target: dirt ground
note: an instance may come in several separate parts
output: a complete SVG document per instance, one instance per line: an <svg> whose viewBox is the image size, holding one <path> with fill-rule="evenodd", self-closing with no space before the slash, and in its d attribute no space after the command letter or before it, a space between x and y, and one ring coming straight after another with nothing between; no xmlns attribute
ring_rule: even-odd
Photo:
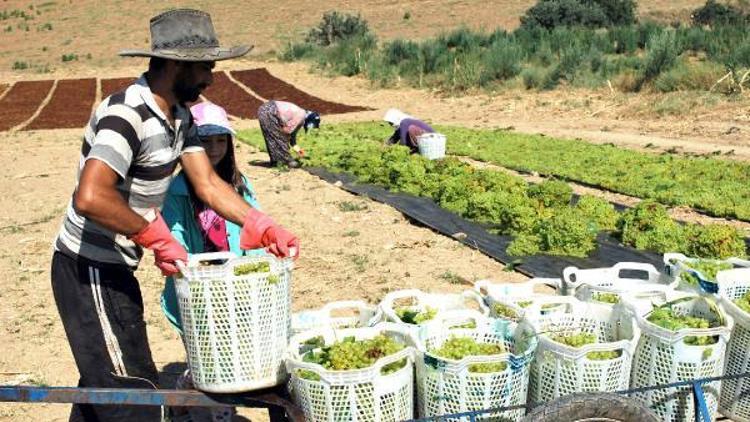
<svg viewBox="0 0 750 422"><path fill-rule="evenodd" d="M360 298L375 304L385 293L395 289L416 288L432 291L459 291L467 288L477 279L490 278L500 281L521 281L525 276L504 270L502 265L450 239L409 223L401 214L387 206L359 198L302 171L281 172L250 163L267 160L265 154L251 153L252 147L241 145L238 154L243 170L252 179L264 210L301 237L302 254L294 270L293 305L295 310L317 307L328 301ZM5 210L0 219L0 227L6 246L0 253L0 279L4 280L0 296L0 340L3 345L0 355L0 384L17 383L62 386L73 386L77 380L76 370L59 320L49 286L51 246L73 188L80 147L80 130L58 130L0 135L0 141L5 146L0 153L0 207ZM165 380L173 379L185 358L181 342L162 316L158 301L163 282L148 255L138 272L144 295L149 338L155 360ZM0 421L66 421L68 405L0 404ZM347 203L361 204L364 210L345 212ZM264 420L263 415L243 410L243 414L255 420Z"/></svg>

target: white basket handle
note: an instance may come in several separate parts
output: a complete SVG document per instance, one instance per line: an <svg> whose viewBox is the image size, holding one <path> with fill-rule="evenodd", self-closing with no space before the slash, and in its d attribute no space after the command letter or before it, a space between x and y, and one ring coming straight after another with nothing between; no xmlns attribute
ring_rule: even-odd
<svg viewBox="0 0 750 422"><path fill-rule="evenodd" d="M750 260L743 259L735 257L733 257L726 260L730 263L736 266L743 267L743 268L750 267Z"/></svg>
<svg viewBox="0 0 750 422"><path fill-rule="evenodd" d="M187 264L188 267L191 267L198 263L206 261L227 261L232 259L237 258L237 255L231 252L225 251L223 252L218 252L204 253L194 254L189 257Z"/></svg>
<svg viewBox="0 0 750 422"><path fill-rule="evenodd" d="M349 300L347 301L337 301L328 303L321 308L321 311L326 314L329 318L333 311L342 310L355 310L360 311L368 306L365 302L357 300Z"/></svg>
<svg viewBox="0 0 750 422"><path fill-rule="evenodd" d="M424 293L417 289L408 289L406 290L401 290L392 292L387 294L381 303L380 307L387 320L394 322L401 322L401 319L397 315L394 308L394 302L400 299L413 298L419 303L424 295Z"/></svg>
<svg viewBox="0 0 750 422"><path fill-rule="evenodd" d="M601 342L585 345L579 348L575 348L555 341L550 338L549 340L555 347L571 349L575 351L574 359L580 358L592 352L603 352L620 350L625 354L632 355L633 353L634 347L637 341L627 340L621 340L610 342Z"/></svg>
<svg viewBox="0 0 750 422"><path fill-rule="evenodd" d="M480 294L473 290L466 290L461 294L464 299L470 299L475 301L479 305L480 311L484 316L489 315L490 311L489 307L486 304L483 297Z"/></svg>
<svg viewBox="0 0 750 422"><path fill-rule="evenodd" d="M672 265L675 265L671 261L675 261L679 262L688 259L688 257L681 253L665 253L663 256L663 262L665 266L665 272L674 278L674 274L672 274Z"/></svg>

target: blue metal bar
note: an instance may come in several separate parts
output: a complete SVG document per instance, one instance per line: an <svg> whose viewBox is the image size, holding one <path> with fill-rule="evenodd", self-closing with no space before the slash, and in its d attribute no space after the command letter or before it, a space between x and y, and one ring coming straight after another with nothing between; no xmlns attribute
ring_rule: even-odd
<svg viewBox="0 0 750 422"><path fill-rule="evenodd" d="M702 387L701 382L694 382L692 388L693 386L694 409L696 422L710 422L711 420L709 410L707 405Z"/></svg>

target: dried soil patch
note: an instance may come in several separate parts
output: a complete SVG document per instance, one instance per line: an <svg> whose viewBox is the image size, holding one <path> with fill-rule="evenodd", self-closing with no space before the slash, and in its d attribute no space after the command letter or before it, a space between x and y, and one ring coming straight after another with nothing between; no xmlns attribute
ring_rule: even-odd
<svg viewBox="0 0 750 422"><path fill-rule="evenodd" d="M203 94L209 100L225 108L228 114L238 117L252 119L256 118L258 108L262 103L231 80L229 78L225 72L221 71L213 74L214 79L213 84L208 87Z"/></svg>
<svg viewBox="0 0 750 422"><path fill-rule="evenodd" d="M67 128L76 128L84 126L90 117L92 108L96 95L96 79L92 78L85 79L72 79L59 81L56 89L51 99L42 110L40 115L35 118L24 130Z"/></svg>
<svg viewBox="0 0 750 422"><path fill-rule="evenodd" d="M102 99L106 98L116 92L123 90L136 79L132 77L122 77L124 78L102 79L101 82L101 97Z"/></svg>
<svg viewBox="0 0 750 422"><path fill-rule="evenodd" d="M49 92L53 85L53 80L45 80L41 81L21 81L16 83L11 87L9 92L0 100L0 131L4 131L12 128L30 118L38 108Z"/></svg>
<svg viewBox="0 0 750 422"><path fill-rule="evenodd" d="M332 102L324 100L306 93L298 89L294 86L270 74L266 68L252 69L240 71L231 71L232 76L262 97L269 99L287 101L294 103L308 110L315 110L322 114L336 114L369 110L368 108L357 106L351 106Z"/></svg>

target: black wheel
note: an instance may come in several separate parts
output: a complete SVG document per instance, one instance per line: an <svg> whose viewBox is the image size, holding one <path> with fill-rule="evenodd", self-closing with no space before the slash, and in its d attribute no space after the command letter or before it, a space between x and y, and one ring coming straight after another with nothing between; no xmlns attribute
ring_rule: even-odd
<svg viewBox="0 0 750 422"><path fill-rule="evenodd" d="M658 418L650 409L634 399L611 393L593 393L591 394L575 394L564 397L547 404L538 406L524 418L522 422L651 422L659 422Z"/></svg>

